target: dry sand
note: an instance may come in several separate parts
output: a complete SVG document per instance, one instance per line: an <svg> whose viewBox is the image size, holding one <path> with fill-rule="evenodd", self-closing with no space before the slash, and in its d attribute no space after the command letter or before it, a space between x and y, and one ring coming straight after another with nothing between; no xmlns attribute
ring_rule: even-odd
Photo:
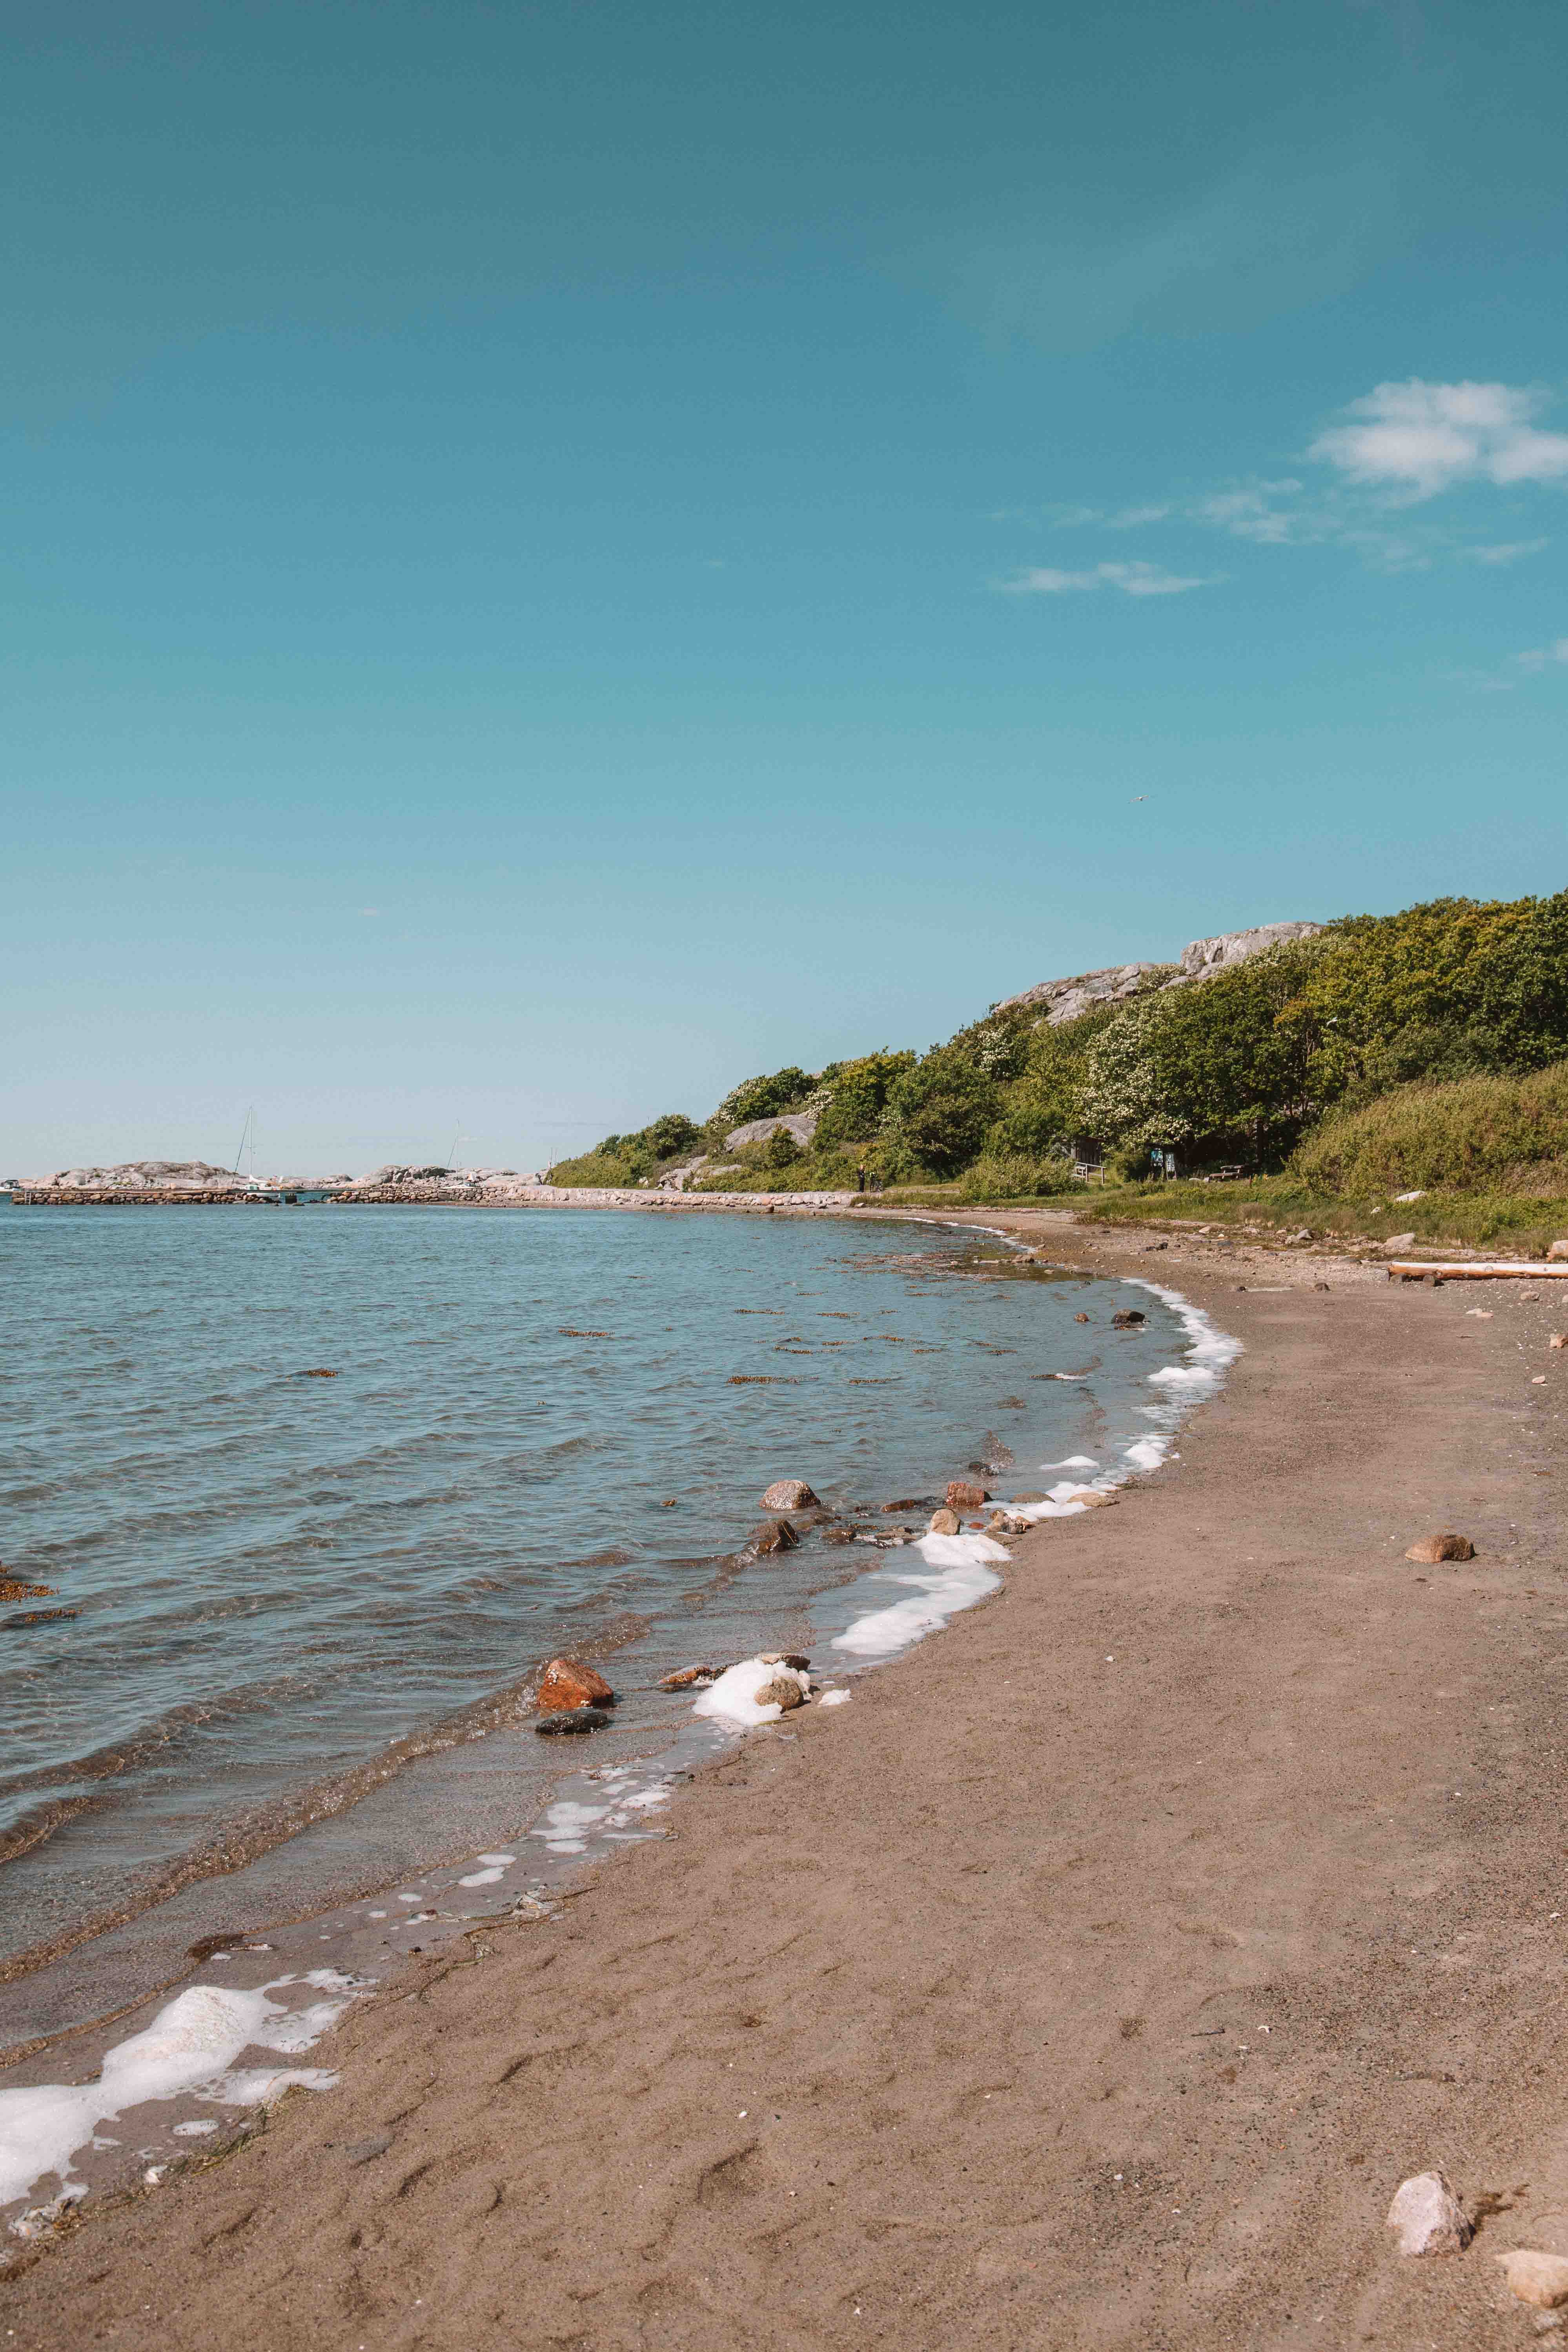
<svg viewBox="0 0 1568 2352"><path fill-rule="evenodd" d="M1504 1284L1420 1291L1300 1255L1224 1266L1064 1231L1061 1220L982 1217L1052 1235L1062 1255L1173 1282L1247 1342L1224 1394L1188 1426L1179 1462L1106 1509L1018 1540L1005 1592L857 1688L853 1703L753 1734L671 1810L677 1842L637 1848L550 1924L481 1930L351 2014L311 2058L343 2070L337 2092L290 2096L247 2145L148 2194L107 2204L0 2290L6 2352L36 2347L1481 2347L1535 2340L1491 2255L1522 2242L1568 2252L1568 1896L1563 1860L1568 1594L1554 1528L1565 1360L1544 1347L1554 1307ZM1439 2162L1483 2222L1470 2252L1443 2263L1400 2261L1382 2221L1400 2178ZM1419 1570L1402 1558L1414 1536L1452 1526L1475 1538L1474 1563ZM356 2163L347 2148L385 2136L385 2153Z"/></svg>

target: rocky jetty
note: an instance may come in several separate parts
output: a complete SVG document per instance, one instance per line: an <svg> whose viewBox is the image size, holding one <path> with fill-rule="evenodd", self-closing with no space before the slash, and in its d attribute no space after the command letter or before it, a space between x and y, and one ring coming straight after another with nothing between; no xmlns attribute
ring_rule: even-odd
<svg viewBox="0 0 1568 2352"><path fill-rule="evenodd" d="M1100 1005L1122 1002L1152 988L1173 988L1205 979L1283 942L1317 935L1324 927L1307 920L1287 920L1189 942L1175 967L1145 961L1040 982L999 1003L997 1012L1038 1006L1049 1025L1060 1025Z"/></svg>

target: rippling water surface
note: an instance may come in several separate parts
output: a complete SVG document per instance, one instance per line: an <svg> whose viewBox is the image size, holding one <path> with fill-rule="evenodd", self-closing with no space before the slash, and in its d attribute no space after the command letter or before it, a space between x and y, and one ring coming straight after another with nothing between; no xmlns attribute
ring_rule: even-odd
<svg viewBox="0 0 1568 2352"><path fill-rule="evenodd" d="M835 1507L928 1494L978 1458L996 1493L1050 1484L1042 1468L1079 1454L1110 1462L1147 1433L1151 1374L1176 1352L1174 1318L1147 1293L1145 1331L1111 1333L1115 1288L1028 1266L974 1232L778 1218L327 1208L0 1211L6 1343L1 1361L0 1545L6 1573L57 1586L74 1619L28 1624L14 1605L0 1622L1 1960L164 1877L185 1853L249 1838L308 1793L513 1692L553 1649L613 1645L658 1626L685 1644L722 1638L728 1591L787 1576L792 1600L868 1562L814 1543L785 1565L734 1563L771 1478L802 1475Z"/></svg>

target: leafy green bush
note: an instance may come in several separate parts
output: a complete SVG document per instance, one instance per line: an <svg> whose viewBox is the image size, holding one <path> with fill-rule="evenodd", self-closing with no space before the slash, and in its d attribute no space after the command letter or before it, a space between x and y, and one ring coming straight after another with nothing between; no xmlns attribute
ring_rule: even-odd
<svg viewBox="0 0 1568 2352"><path fill-rule="evenodd" d="M891 1088L917 1063L911 1051L891 1052L885 1049L837 1066L822 1074L818 1087L827 1097L820 1115L814 1143L818 1150L867 1139L876 1135Z"/></svg>
<svg viewBox="0 0 1568 2352"><path fill-rule="evenodd" d="M981 1146L1002 1105L997 1085L965 1057L950 1048L936 1049L898 1080L889 1092L884 1124L894 1158L944 1177L955 1173L978 1156Z"/></svg>
<svg viewBox="0 0 1568 2352"><path fill-rule="evenodd" d="M1000 1201L1059 1195L1082 1190L1073 1176L1070 1165L1058 1156L1037 1157L1016 1152L998 1152L989 1149L962 1174L955 1188L958 1199L969 1202Z"/></svg>
<svg viewBox="0 0 1568 2352"><path fill-rule="evenodd" d="M1545 1199L1568 1193L1568 1064L1567 1060L1525 1076L1475 1076L1444 1084L1419 1083L1402 1087L1365 1106L1331 1117L1295 1153L1291 1167L1303 1181L1327 1192L1362 1195L1411 1189L1497 1190Z"/></svg>
<svg viewBox="0 0 1568 2352"><path fill-rule="evenodd" d="M774 1073L747 1079L730 1091L709 1123L709 1128L728 1131L763 1118L774 1116L801 1108L816 1084L812 1076L794 1065Z"/></svg>

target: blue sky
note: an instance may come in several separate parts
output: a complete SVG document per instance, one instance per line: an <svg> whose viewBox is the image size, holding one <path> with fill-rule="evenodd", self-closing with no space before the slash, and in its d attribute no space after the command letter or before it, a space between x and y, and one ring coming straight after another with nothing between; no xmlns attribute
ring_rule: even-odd
<svg viewBox="0 0 1568 2352"><path fill-rule="evenodd" d="M174 7L69 5L16 34L0 98L8 168L4 877L6 1008L0 1173L152 1151L229 1157L252 1101L268 1167L356 1169L406 1153L529 1167L674 1106L701 1113L752 1070L935 1039L1016 988L1251 922L1563 886L1568 698L1568 21L1556 3L825 8L632 6L624 0Z"/></svg>

